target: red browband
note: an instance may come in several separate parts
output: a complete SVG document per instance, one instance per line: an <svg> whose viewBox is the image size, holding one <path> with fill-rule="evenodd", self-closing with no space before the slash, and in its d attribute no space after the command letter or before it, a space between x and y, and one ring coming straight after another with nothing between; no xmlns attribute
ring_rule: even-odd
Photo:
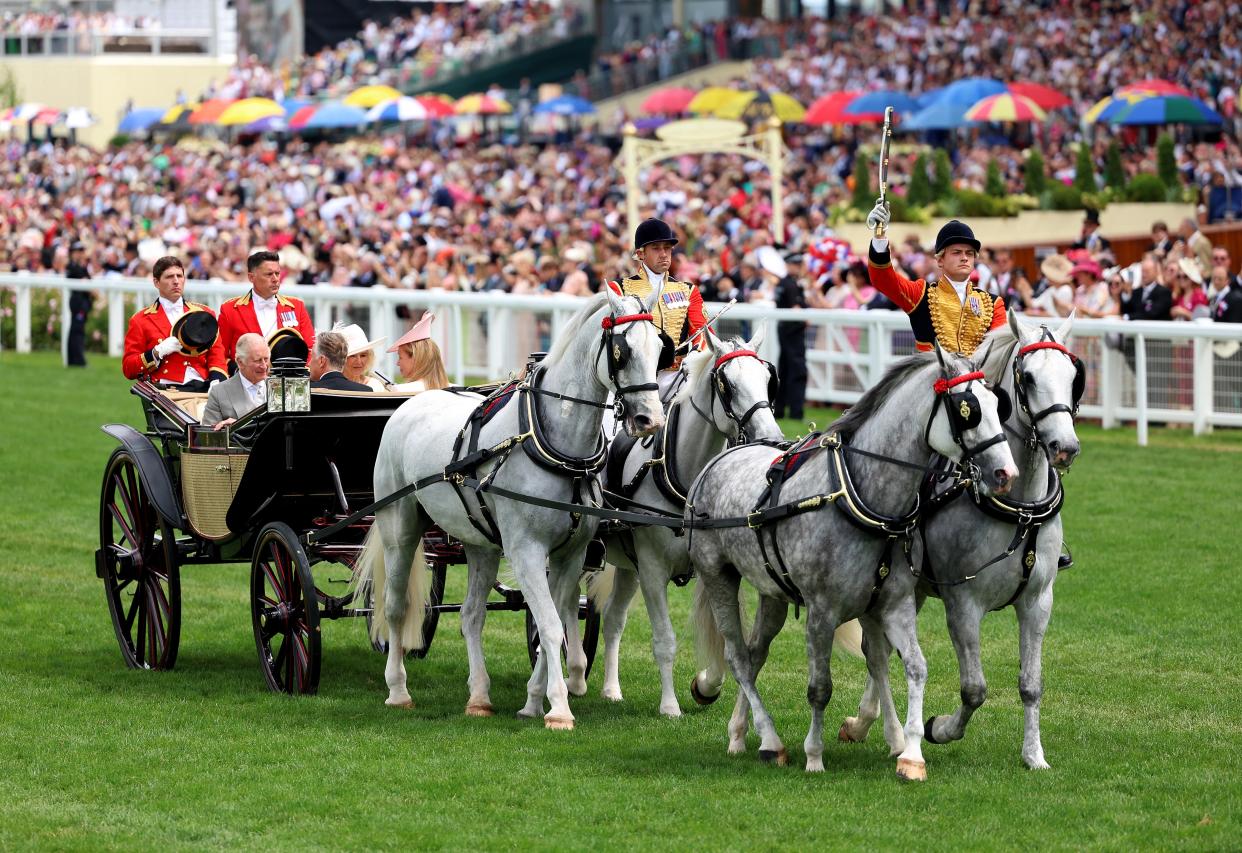
<svg viewBox="0 0 1242 853"><path fill-rule="evenodd" d="M1073 362L1077 363L1078 357L1061 344L1054 341L1041 341L1023 346L1019 350L1019 355L1024 355L1036 350L1049 349L1056 350L1068 356Z"/></svg>
<svg viewBox="0 0 1242 853"><path fill-rule="evenodd" d="M737 350L721 356L715 361L713 369L719 369L721 365L730 360L739 357L748 357L761 358L755 351L747 350Z"/></svg>
<svg viewBox="0 0 1242 853"><path fill-rule="evenodd" d="M981 371L976 371L950 379L942 378L937 379L933 386L936 394L943 394L953 387L962 384L977 380L985 380L985 374Z"/></svg>
<svg viewBox="0 0 1242 853"><path fill-rule="evenodd" d="M641 314L626 315L615 317L610 316L604 317L601 323L602 328L606 330L625 324L632 322L645 321L653 321L655 317L650 313L639 313Z"/></svg>

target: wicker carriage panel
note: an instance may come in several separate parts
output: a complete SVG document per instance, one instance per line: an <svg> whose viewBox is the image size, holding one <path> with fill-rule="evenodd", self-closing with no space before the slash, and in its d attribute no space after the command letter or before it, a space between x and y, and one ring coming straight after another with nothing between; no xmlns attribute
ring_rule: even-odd
<svg viewBox="0 0 1242 853"><path fill-rule="evenodd" d="M233 535L226 525L226 515L244 473L250 453L240 451L224 452L198 452L187 450L181 454L181 481L185 509L192 530L200 537L211 540L224 540Z"/></svg>

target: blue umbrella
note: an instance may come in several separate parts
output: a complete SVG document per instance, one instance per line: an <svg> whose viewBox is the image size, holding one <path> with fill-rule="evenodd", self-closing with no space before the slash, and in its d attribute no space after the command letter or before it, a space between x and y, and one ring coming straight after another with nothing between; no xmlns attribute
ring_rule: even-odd
<svg viewBox="0 0 1242 853"><path fill-rule="evenodd" d="M279 102L280 106L284 109L286 119L290 118L300 109L311 104L311 101L303 99L288 98Z"/></svg>
<svg viewBox="0 0 1242 853"><path fill-rule="evenodd" d="M986 97L1007 92L1007 87L1001 82L992 78L974 77L958 80L935 93L934 100L923 102L927 105L940 104L946 102L962 106L964 110Z"/></svg>
<svg viewBox="0 0 1242 853"><path fill-rule="evenodd" d="M908 93L892 90L882 90L864 94L854 99L845 109L845 113L853 115L872 113L883 113L886 107L892 106L895 112L905 114L914 113L920 109L920 104L917 99Z"/></svg>
<svg viewBox="0 0 1242 853"><path fill-rule="evenodd" d="M1199 124L1223 124L1223 119L1218 113L1196 98L1174 95L1150 97L1129 105L1108 119L1111 123L1121 125Z"/></svg>
<svg viewBox="0 0 1242 853"><path fill-rule="evenodd" d="M307 129L319 129L357 127L367 123L366 111L360 108L333 101L323 103L303 126Z"/></svg>
<svg viewBox="0 0 1242 853"><path fill-rule="evenodd" d="M160 120L167 110L166 108L141 108L130 111L122 118L118 127L118 132L129 133L144 131Z"/></svg>
<svg viewBox="0 0 1242 853"><path fill-rule="evenodd" d="M551 113L561 115L578 115L593 114L598 110L589 100L573 95L562 95L537 105L534 109L533 113Z"/></svg>
<svg viewBox="0 0 1242 853"><path fill-rule="evenodd" d="M943 130L974 126L978 124L965 118L965 113L972 104L958 104L948 100L940 100L930 106L916 113L901 123L897 129L906 131Z"/></svg>

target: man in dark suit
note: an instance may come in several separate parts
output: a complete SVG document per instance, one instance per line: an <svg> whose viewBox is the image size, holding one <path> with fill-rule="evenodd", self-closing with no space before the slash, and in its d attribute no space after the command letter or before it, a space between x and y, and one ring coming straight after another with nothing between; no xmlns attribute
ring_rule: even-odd
<svg viewBox="0 0 1242 853"><path fill-rule="evenodd" d="M90 290L71 290L69 299L70 320L70 329L68 337L67 366L86 366L85 349L85 333L87 319L93 304L93 296ZM71 246L66 273L67 279L90 280L91 276L86 264L85 247L83 243L75 241Z"/></svg>
<svg viewBox="0 0 1242 853"><path fill-rule="evenodd" d="M1122 315L1129 320L1171 320L1172 297L1171 290L1158 282L1159 267L1154 255L1148 254L1143 259L1140 265L1140 281L1137 286L1127 277L1123 276L1120 302Z"/></svg>
<svg viewBox="0 0 1242 853"><path fill-rule="evenodd" d="M343 373L348 355L348 343L343 334L336 332L323 332L316 335L308 366L311 378L311 390L328 390L373 392L372 388L364 384L351 381L345 377Z"/></svg>

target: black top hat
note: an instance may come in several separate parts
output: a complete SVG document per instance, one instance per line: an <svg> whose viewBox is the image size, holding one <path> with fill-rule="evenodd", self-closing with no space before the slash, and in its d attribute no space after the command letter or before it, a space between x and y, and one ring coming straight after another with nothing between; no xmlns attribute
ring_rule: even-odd
<svg viewBox="0 0 1242 853"><path fill-rule="evenodd" d="M638 250L649 244L659 242L670 242L675 245L679 242L670 226L662 220L654 218L650 218L645 220L637 226L634 238L634 249Z"/></svg>
<svg viewBox="0 0 1242 853"><path fill-rule="evenodd" d="M1084 223L1088 223L1096 225L1100 225L1099 211L1094 209L1087 209L1085 212Z"/></svg>
<svg viewBox="0 0 1242 853"><path fill-rule="evenodd" d="M217 318L209 311L197 310L184 312L172 327L171 334L180 341L184 354L190 357L201 356L213 346L218 337L219 329Z"/></svg>
<svg viewBox="0 0 1242 853"><path fill-rule="evenodd" d="M965 244L971 246L977 253L981 248L981 244L975 237L971 228L961 221L954 219L945 224L938 233L933 254L938 254L951 245L958 244Z"/></svg>
<svg viewBox="0 0 1242 853"><path fill-rule="evenodd" d="M292 358L301 359L302 363L306 363L309 355L309 347L300 333L294 328L284 327L276 330L266 339L271 352L271 359L274 364L277 359Z"/></svg>

